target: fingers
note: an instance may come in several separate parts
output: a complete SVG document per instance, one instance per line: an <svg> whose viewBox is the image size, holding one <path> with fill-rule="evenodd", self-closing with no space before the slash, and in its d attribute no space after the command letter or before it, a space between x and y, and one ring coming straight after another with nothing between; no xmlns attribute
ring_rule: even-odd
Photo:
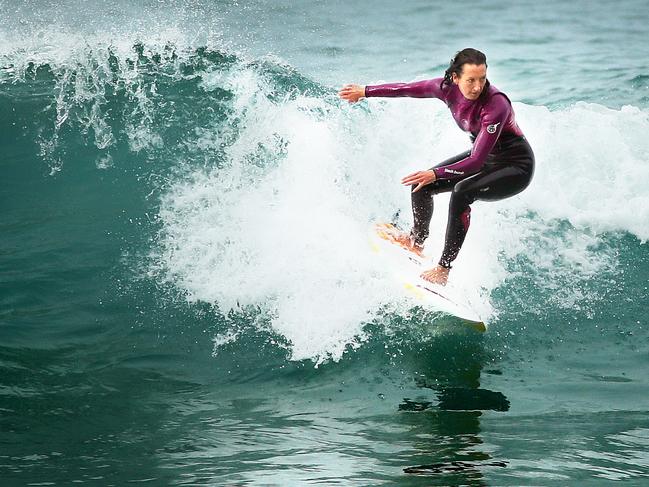
<svg viewBox="0 0 649 487"><path fill-rule="evenodd" d="M436 180L436 176L433 170L425 170L423 171L419 171L415 173L409 175L405 177L401 180L402 184L406 185L411 184L417 184L421 182L428 184Z"/></svg>
<svg viewBox="0 0 649 487"><path fill-rule="evenodd" d="M341 95L346 94L344 95L349 95L354 93L358 91L356 88L356 85L347 84L349 85L345 85L340 89L339 94Z"/></svg>
<svg viewBox="0 0 649 487"><path fill-rule="evenodd" d="M416 185L412 192L418 192L422 187L431 183L436 179L435 173L432 171L419 171L403 178L401 181L403 185Z"/></svg>
<svg viewBox="0 0 649 487"><path fill-rule="evenodd" d="M420 182L412 191L412 193L414 193L418 191L424 186L428 183L424 182Z"/></svg>
<svg viewBox="0 0 649 487"><path fill-rule="evenodd" d="M419 182L420 180L422 171L418 171L416 172L406 176L401 180L402 184L406 185L411 184L415 184Z"/></svg>
<svg viewBox="0 0 649 487"><path fill-rule="evenodd" d="M339 97L351 103L358 101L358 95L356 92L354 85L345 85L338 93Z"/></svg>
<svg viewBox="0 0 649 487"><path fill-rule="evenodd" d="M356 84L347 84L342 87L338 93L339 97L353 103L357 102L364 97L364 87L360 85Z"/></svg>

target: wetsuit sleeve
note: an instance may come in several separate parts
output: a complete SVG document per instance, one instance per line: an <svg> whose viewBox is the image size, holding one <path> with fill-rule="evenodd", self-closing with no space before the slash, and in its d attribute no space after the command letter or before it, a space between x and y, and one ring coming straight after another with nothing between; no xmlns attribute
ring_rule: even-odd
<svg viewBox="0 0 649 487"><path fill-rule="evenodd" d="M466 158L453 164L433 169L438 179L458 179L477 172L481 169L489 154L497 141L508 118L512 110L509 102L505 96L495 95L482 110L481 117L481 128L476 138L472 149L470 155Z"/></svg>
<svg viewBox="0 0 649 487"><path fill-rule="evenodd" d="M437 78L433 79L407 83L392 83L377 85L367 85L365 88L365 97L403 97L426 98L438 98L444 100L445 98L441 85L443 78Z"/></svg>

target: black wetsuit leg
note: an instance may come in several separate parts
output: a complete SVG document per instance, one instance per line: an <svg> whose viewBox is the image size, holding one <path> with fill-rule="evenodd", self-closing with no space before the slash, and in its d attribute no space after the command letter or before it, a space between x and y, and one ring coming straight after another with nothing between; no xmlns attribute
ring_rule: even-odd
<svg viewBox="0 0 649 487"><path fill-rule="evenodd" d="M451 191L457 182L457 180L441 179L423 187L418 191L411 194L411 199L413 215L413 227L411 231L411 236L417 245L422 245L428 236L430 223L433 213L434 207L433 196L439 193ZM462 153L450 158L433 167L436 168L452 164L464 159L470 155L470 151L466 151ZM412 186L413 191L416 186L416 184Z"/></svg>
<svg viewBox="0 0 649 487"><path fill-rule="evenodd" d="M450 198L448 219L444 249L438 265L448 268L457 256L466 236L470 222L470 206L475 200L490 201L496 201L516 195L525 189L530 183L534 173L534 154L527 140L522 137L507 137L498 143L494 150L489 156L481 171L456 183Z"/></svg>
<svg viewBox="0 0 649 487"><path fill-rule="evenodd" d="M524 137L503 137L494 149L480 172L460 180L437 180L412 195L414 223L412 233L414 241L421 245L428 235L428 229L433 211L433 195L438 193L452 191L450 202L444 249L438 265L449 268L457 256L466 236L470 222L470 206L475 200L494 201L512 196L524 190L530 184L534 171L534 153ZM435 167L441 167L459 161L469 154L465 152L443 162Z"/></svg>

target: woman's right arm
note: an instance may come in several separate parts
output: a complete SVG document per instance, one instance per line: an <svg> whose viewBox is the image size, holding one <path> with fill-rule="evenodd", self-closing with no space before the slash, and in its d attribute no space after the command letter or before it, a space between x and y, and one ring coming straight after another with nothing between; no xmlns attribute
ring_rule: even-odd
<svg viewBox="0 0 649 487"><path fill-rule="evenodd" d="M444 95L441 88L442 78L431 79L407 83L392 83L370 86L365 86L365 97L403 97L426 98L435 98L444 99Z"/></svg>
<svg viewBox="0 0 649 487"><path fill-rule="evenodd" d="M444 100L444 94L441 87L442 78L431 79L408 83L392 83L377 85L371 85L365 86L353 84L349 84L344 86L339 93L340 97L353 103L364 97L403 97L426 98L438 98Z"/></svg>

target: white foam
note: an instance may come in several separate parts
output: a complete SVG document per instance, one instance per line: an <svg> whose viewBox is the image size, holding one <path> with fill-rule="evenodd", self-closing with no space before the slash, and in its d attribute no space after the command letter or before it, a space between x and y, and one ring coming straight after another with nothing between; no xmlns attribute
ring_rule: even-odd
<svg viewBox="0 0 649 487"><path fill-rule="evenodd" d="M580 229L589 228L597 233L620 231L628 231L644 241L649 238L649 196L646 183L649 179L649 139L645 135L649 129L649 114L644 110L629 106L616 110L593 104L579 103L567 109L553 112L541 107L515 106L539 160L535 183L526 196L526 205L530 210L538 212L543 219L561 218Z"/></svg>
<svg viewBox="0 0 649 487"><path fill-rule="evenodd" d="M344 348L362 334L362 324L371 317L367 313L381 305L387 283L377 277L377 264L368 253L366 209L358 208L349 191L355 182L345 175L344 147L339 144L350 136L338 131L336 119L312 117L313 105L329 110L325 102L301 97L278 106L268 101L260 91L259 79L248 75L240 78L239 91L253 95L246 115L240 110L236 115L245 117L245 126L236 143L229 148L231 165L227 169L205 174L196 174L191 182L177 185L165 198L161 215L165 224L164 257L176 283L188 291L190 298L216 302L225 310L239 303L262 305L273 317L273 327L291 341L293 358L340 357ZM259 143L273 146L279 140L288 141L283 157L275 166L259 168L254 160Z"/></svg>
<svg viewBox="0 0 649 487"><path fill-rule="evenodd" d="M235 93L234 112L240 124L237 141L227 149L229 165L214 172L199 171L173 187L163 199L161 214L164 229L161 240L161 257L175 284L187 291L189 299L209 301L227 310L238 303L261 305L271 315L273 328L291 341L292 359L340 357L346 347L363 339L362 327L382 305L399 301L400 292L368 250L367 233L372 219L388 219L399 208L405 224L410 223L409 192L398 183L402 176L468 148L468 141L453 124L444 106L433 100L373 100L348 108L323 100L301 97L274 104L264 94L270 88L247 67L226 82ZM532 187L515 197L496 203L475 203L472 218L472 227L452 274L453 283L475 302L483 304L482 314L492 314L488 294L510 276L505 264L521 256L537 269L539 286L551 289L559 276L575 284L562 287L558 306L577 306L582 298L579 282L614 265L614 254L600 248L602 232L624 230L644 239L649 235L647 190L640 183L647 180L647 113L630 107L617 111L583 103L555 113L544 108L515 104L518 118L537 154L537 171ZM427 252L437 256L443 243L448 195L439 195ZM203 151L220 140L201 137L199 142ZM259 155L260 145L276 156L274 161Z"/></svg>
<svg viewBox="0 0 649 487"><path fill-rule="evenodd" d="M410 224L409 191L398 183L404 174L430 166L469 147L468 138L457 129L444 105L437 100L369 100L356 106L303 96L272 103L266 95L273 89L253 67L241 62L235 68L202 73L202 89L225 88L234 94L230 120L209 131L201 126L187 143L208 159L226 143L226 165L218 170L196 169L172 185L163 198L160 216L163 226L158 257L169 278L192 299L216 303L225 311L239 304L261 305L271 317L273 328L291 341L293 359L339 357L347 345L355 346L363 337L362 326L385 304L401 305L399 289L368 251L366 233L372 220L388 220L399 209L404 227ZM649 112L632 107L615 110L584 102L558 111L516 103L517 118L536 152L537 170L532 186L516 197L499 202L473 204L472 226L451 277L487 318L496 312L487 300L491 291L513 276L507 263L526 258L540 288L561 291L553 305L578 308L584 298L580 283L615 266L615 253L604 245L603 233L626 231L645 242L649 237L649 137ZM126 12L124 24L115 21L104 30L95 28L100 17L84 31L44 18L0 31L0 79L21 80L31 65L48 64L57 75L57 88L63 96L55 101L57 115L52 132L40 139L42 157L52 159L52 171L61 169L56 154L58 127L69 122L70 108L88 109L79 130L92 131L97 149L106 150L116 141L103 111L103 83L113 75L108 63L109 50L119 61L119 79L132 97L135 109L125 124L130 149L135 152L164 145L153 121L155 93L145 90L134 57L134 45L143 41L144 52L163 54L167 45L176 46L178 52L198 46L225 46L215 25L211 31L195 32L189 20L176 28L177 17L168 11L146 21ZM432 256L439 255L443 243L448 195L439 195L426 250ZM95 164L102 171L113 166L112 157L102 152ZM66 85L66 73L81 73L73 87Z"/></svg>

